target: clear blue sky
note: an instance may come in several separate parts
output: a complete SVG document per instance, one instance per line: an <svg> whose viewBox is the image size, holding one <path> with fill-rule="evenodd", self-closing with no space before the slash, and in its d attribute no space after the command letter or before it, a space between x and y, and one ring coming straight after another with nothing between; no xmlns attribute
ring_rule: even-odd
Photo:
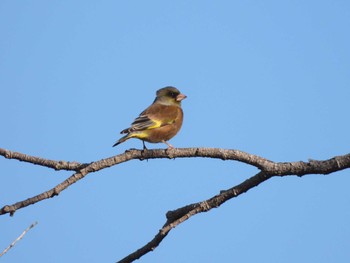
<svg viewBox="0 0 350 263"><path fill-rule="evenodd" d="M183 103L185 118L182 130L171 142L175 147L219 147L243 150L276 161L293 161L328 158L349 153L350 45L350 1L315 1L8 1L0 1L0 69L1 111L0 147L32 155L58 160L89 162L119 154L130 148L142 148L141 141L131 140L115 148L111 147L120 136L119 131L127 127L139 113L153 101L156 90L167 85L175 85L188 97ZM2 258L2 262L114 262L148 242L165 222L165 212L185 205L206 199L241 182L256 173L257 169L236 162L202 159L133 161L89 175L56 197L18 211L14 217L0 216L0 251L34 221L40 222L15 247ZM314 175L303 177L275 178L216 209L192 218L172 231L157 249L139 262L350 262L350 209L350 170L328 176ZM70 176L71 172L55 172L41 167L0 158L1 176L0 206L20 201L49 189ZM164 145L149 145L150 148L164 148Z"/></svg>

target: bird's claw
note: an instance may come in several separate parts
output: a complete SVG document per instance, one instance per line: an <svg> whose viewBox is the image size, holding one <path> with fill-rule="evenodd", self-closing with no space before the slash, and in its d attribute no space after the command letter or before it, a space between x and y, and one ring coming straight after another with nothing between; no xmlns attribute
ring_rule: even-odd
<svg viewBox="0 0 350 263"><path fill-rule="evenodd" d="M166 153L169 159L175 159L171 153L174 149L175 150L176 149L172 146L169 146L166 150L165 148L165 153Z"/></svg>

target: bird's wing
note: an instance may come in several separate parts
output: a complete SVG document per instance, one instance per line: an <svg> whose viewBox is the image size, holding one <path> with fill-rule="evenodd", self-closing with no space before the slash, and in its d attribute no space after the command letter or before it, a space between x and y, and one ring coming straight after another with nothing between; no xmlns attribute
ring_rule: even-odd
<svg viewBox="0 0 350 263"><path fill-rule="evenodd" d="M171 106L154 103L139 115L134 121L129 129L125 129L122 133L137 131L147 130L162 127L174 123L174 122L178 115L178 106Z"/></svg>
<svg viewBox="0 0 350 263"><path fill-rule="evenodd" d="M150 129L159 127L161 126L161 122L157 120L153 119L153 120L147 115L141 115L135 119L130 128L130 131L138 131Z"/></svg>

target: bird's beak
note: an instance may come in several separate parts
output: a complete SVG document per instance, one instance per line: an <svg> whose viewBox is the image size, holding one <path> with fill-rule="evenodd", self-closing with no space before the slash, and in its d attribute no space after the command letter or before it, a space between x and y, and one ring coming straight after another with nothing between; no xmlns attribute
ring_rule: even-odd
<svg viewBox="0 0 350 263"><path fill-rule="evenodd" d="M187 96L183 94L179 94L178 96L177 94L176 101L179 102L183 100L183 99L187 98Z"/></svg>

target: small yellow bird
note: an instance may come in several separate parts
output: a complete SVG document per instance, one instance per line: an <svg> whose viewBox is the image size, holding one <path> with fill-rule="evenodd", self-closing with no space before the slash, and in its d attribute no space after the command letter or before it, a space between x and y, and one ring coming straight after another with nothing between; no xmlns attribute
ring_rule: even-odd
<svg viewBox="0 0 350 263"><path fill-rule="evenodd" d="M176 87L168 86L160 89L156 93L156 97L153 103L136 118L129 128L123 130L119 133L126 135L118 140L113 146L113 147L131 138L136 138L142 140L144 149L146 149L145 142L153 143L157 143L161 142L167 144L169 148L175 148L167 142L169 140L176 135L182 126L183 118L183 112L181 106L181 101L187 97L186 95L180 93L180 92Z"/></svg>

